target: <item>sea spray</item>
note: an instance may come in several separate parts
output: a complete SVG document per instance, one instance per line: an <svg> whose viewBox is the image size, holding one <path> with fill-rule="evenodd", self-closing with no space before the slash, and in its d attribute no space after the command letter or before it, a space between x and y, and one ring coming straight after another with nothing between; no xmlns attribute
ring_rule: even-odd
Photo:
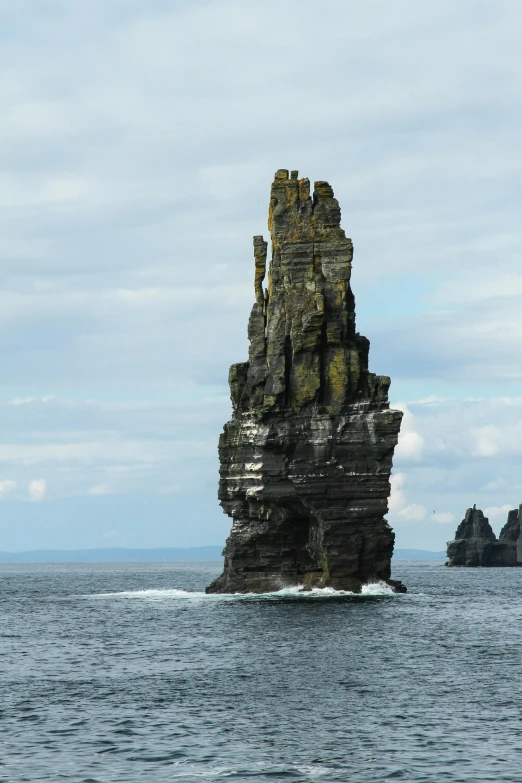
<svg viewBox="0 0 522 783"><path fill-rule="evenodd" d="M329 599L350 598L361 599L371 597L397 597L402 594L395 593L391 587L381 580L363 585L360 593L343 590L337 590L331 587L315 588L305 591L301 585L282 588L280 590L267 593L243 593L211 594L195 591L187 591L179 589L154 589L83 595L77 597L85 599L136 599L158 601L192 600L209 602L224 601L259 601Z"/></svg>

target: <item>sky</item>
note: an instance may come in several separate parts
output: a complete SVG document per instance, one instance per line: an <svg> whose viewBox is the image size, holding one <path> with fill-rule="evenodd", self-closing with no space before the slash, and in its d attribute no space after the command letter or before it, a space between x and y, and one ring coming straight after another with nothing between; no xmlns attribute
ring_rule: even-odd
<svg viewBox="0 0 522 783"><path fill-rule="evenodd" d="M511 508L522 502L522 276L521 272L522 118L522 4L517 0L442 0L431 4L410 0L264 0L263 4L239 0L17 0L0 2L0 360L0 550L222 545L231 524L217 503L217 439L231 411L227 385L228 366L247 357L246 321L253 301L252 235L265 234L270 185L276 168L296 169L311 180L329 180L342 207L342 224L355 249L352 280L359 330L371 340L370 369L392 377L391 402L406 413L393 468L389 518L399 546L443 550L469 505L483 508L497 533Z"/></svg>

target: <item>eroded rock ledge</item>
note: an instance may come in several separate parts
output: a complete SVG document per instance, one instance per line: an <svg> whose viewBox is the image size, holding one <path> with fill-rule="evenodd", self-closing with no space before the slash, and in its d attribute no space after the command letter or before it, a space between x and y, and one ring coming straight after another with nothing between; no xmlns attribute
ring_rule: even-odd
<svg viewBox="0 0 522 783"><path fill-rule="evenodd" d="M382 579L398 591L406 589L389 578L395 536L385 519L393 454L403 413L388 408L389 378L368 371L369 341L355 330L355 302L350 286L353 247L340 225L340 207L328 182L315 182L312 197L308 180L279 169L272 184L268 223L272 242L272 256L268 272L268 288L263 291L268 245L261 236L254 237L255 301L248 323L249 360L231 367L229 377L233 410L232 420L225 425L219 444L220 470L219 499L224 510L234 521L226 544L224 573L207 588L207 592L268 592L292 585L325 586L358 591L364 583Z"/></svg>

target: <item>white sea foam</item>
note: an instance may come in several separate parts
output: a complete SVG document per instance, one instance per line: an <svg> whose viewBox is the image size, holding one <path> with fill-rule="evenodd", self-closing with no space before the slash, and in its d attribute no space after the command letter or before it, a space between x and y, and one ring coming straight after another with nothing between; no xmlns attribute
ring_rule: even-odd
<svg viewBox="0 0 522 783"><path fill-rule="evenodd" d="M178 589L154 589L95 594L78 596L87 599L141 599L157 601L174 600L236 601L241 600L269 600L294 599L303 600L336 598L347 596L358 598L381 596L397 596L389 585L380 581L363 585L360 594L345 590L336 590L330 587L316 588L309 590L304 590L302 586L285 587L277 591L266 593L207 594L203 592L189 591Z"/></svg>
<svg viewBox="0 0 522 783"><path fill-rule="evenodd" d="M362 595L377 596L387 596L391 595L395 596L402 595L398 593L395 593L391 587L387 583L380 581L376 581L378 582L373 582L363 585L361 592Z"/></svg>

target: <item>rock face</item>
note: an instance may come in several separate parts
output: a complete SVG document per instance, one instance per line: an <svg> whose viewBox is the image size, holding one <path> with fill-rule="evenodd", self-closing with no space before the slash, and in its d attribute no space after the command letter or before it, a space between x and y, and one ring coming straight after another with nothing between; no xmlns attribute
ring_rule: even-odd
<svg viewBox="0 0 522 783"><path fill-rule="evenodd" d="M474 507L468 509L464 519L457 529L454 540L449 542L447 546L448 566L487 567L498 566L502 567L522 565L522 547L521 528L522 506L509 512L507 521L501 532L498 541L483 511Z"/></svg>
<svg viewBox="0 0 522 783"><path fill-rule="evenodd" d="M298 173L279 170L272 185L268 223L273 245L268 275L268 290L263 291L268 246L261 235L254 237L255 301L248 323L249 361L230 367L229 380L233 409L232 420L225 425L219 444L220 470L219 499L224 510L234 521L224 552L224 573L207 588L207 592L268 592L290 585L327 586L358 591L365 582L384 579L397 590L406 589L398 582L390 582L390 564L395 536L385 519L393 454L403 413L388 409L389 378L368 372L369 341L356 332L354 299L350 286L353 247L340 225L340 207L328 182L316 182L312 198L308 179L298 179Z"/></svg>
<svg viewBox="0 0 522 783"><path fill-rule="evenodd" d="M502 565L511 566L522 566L522 504L519 508L509 511L507 520L499 535L499 544L502 544L504 553L503 556L504 561Z"/></svg>

